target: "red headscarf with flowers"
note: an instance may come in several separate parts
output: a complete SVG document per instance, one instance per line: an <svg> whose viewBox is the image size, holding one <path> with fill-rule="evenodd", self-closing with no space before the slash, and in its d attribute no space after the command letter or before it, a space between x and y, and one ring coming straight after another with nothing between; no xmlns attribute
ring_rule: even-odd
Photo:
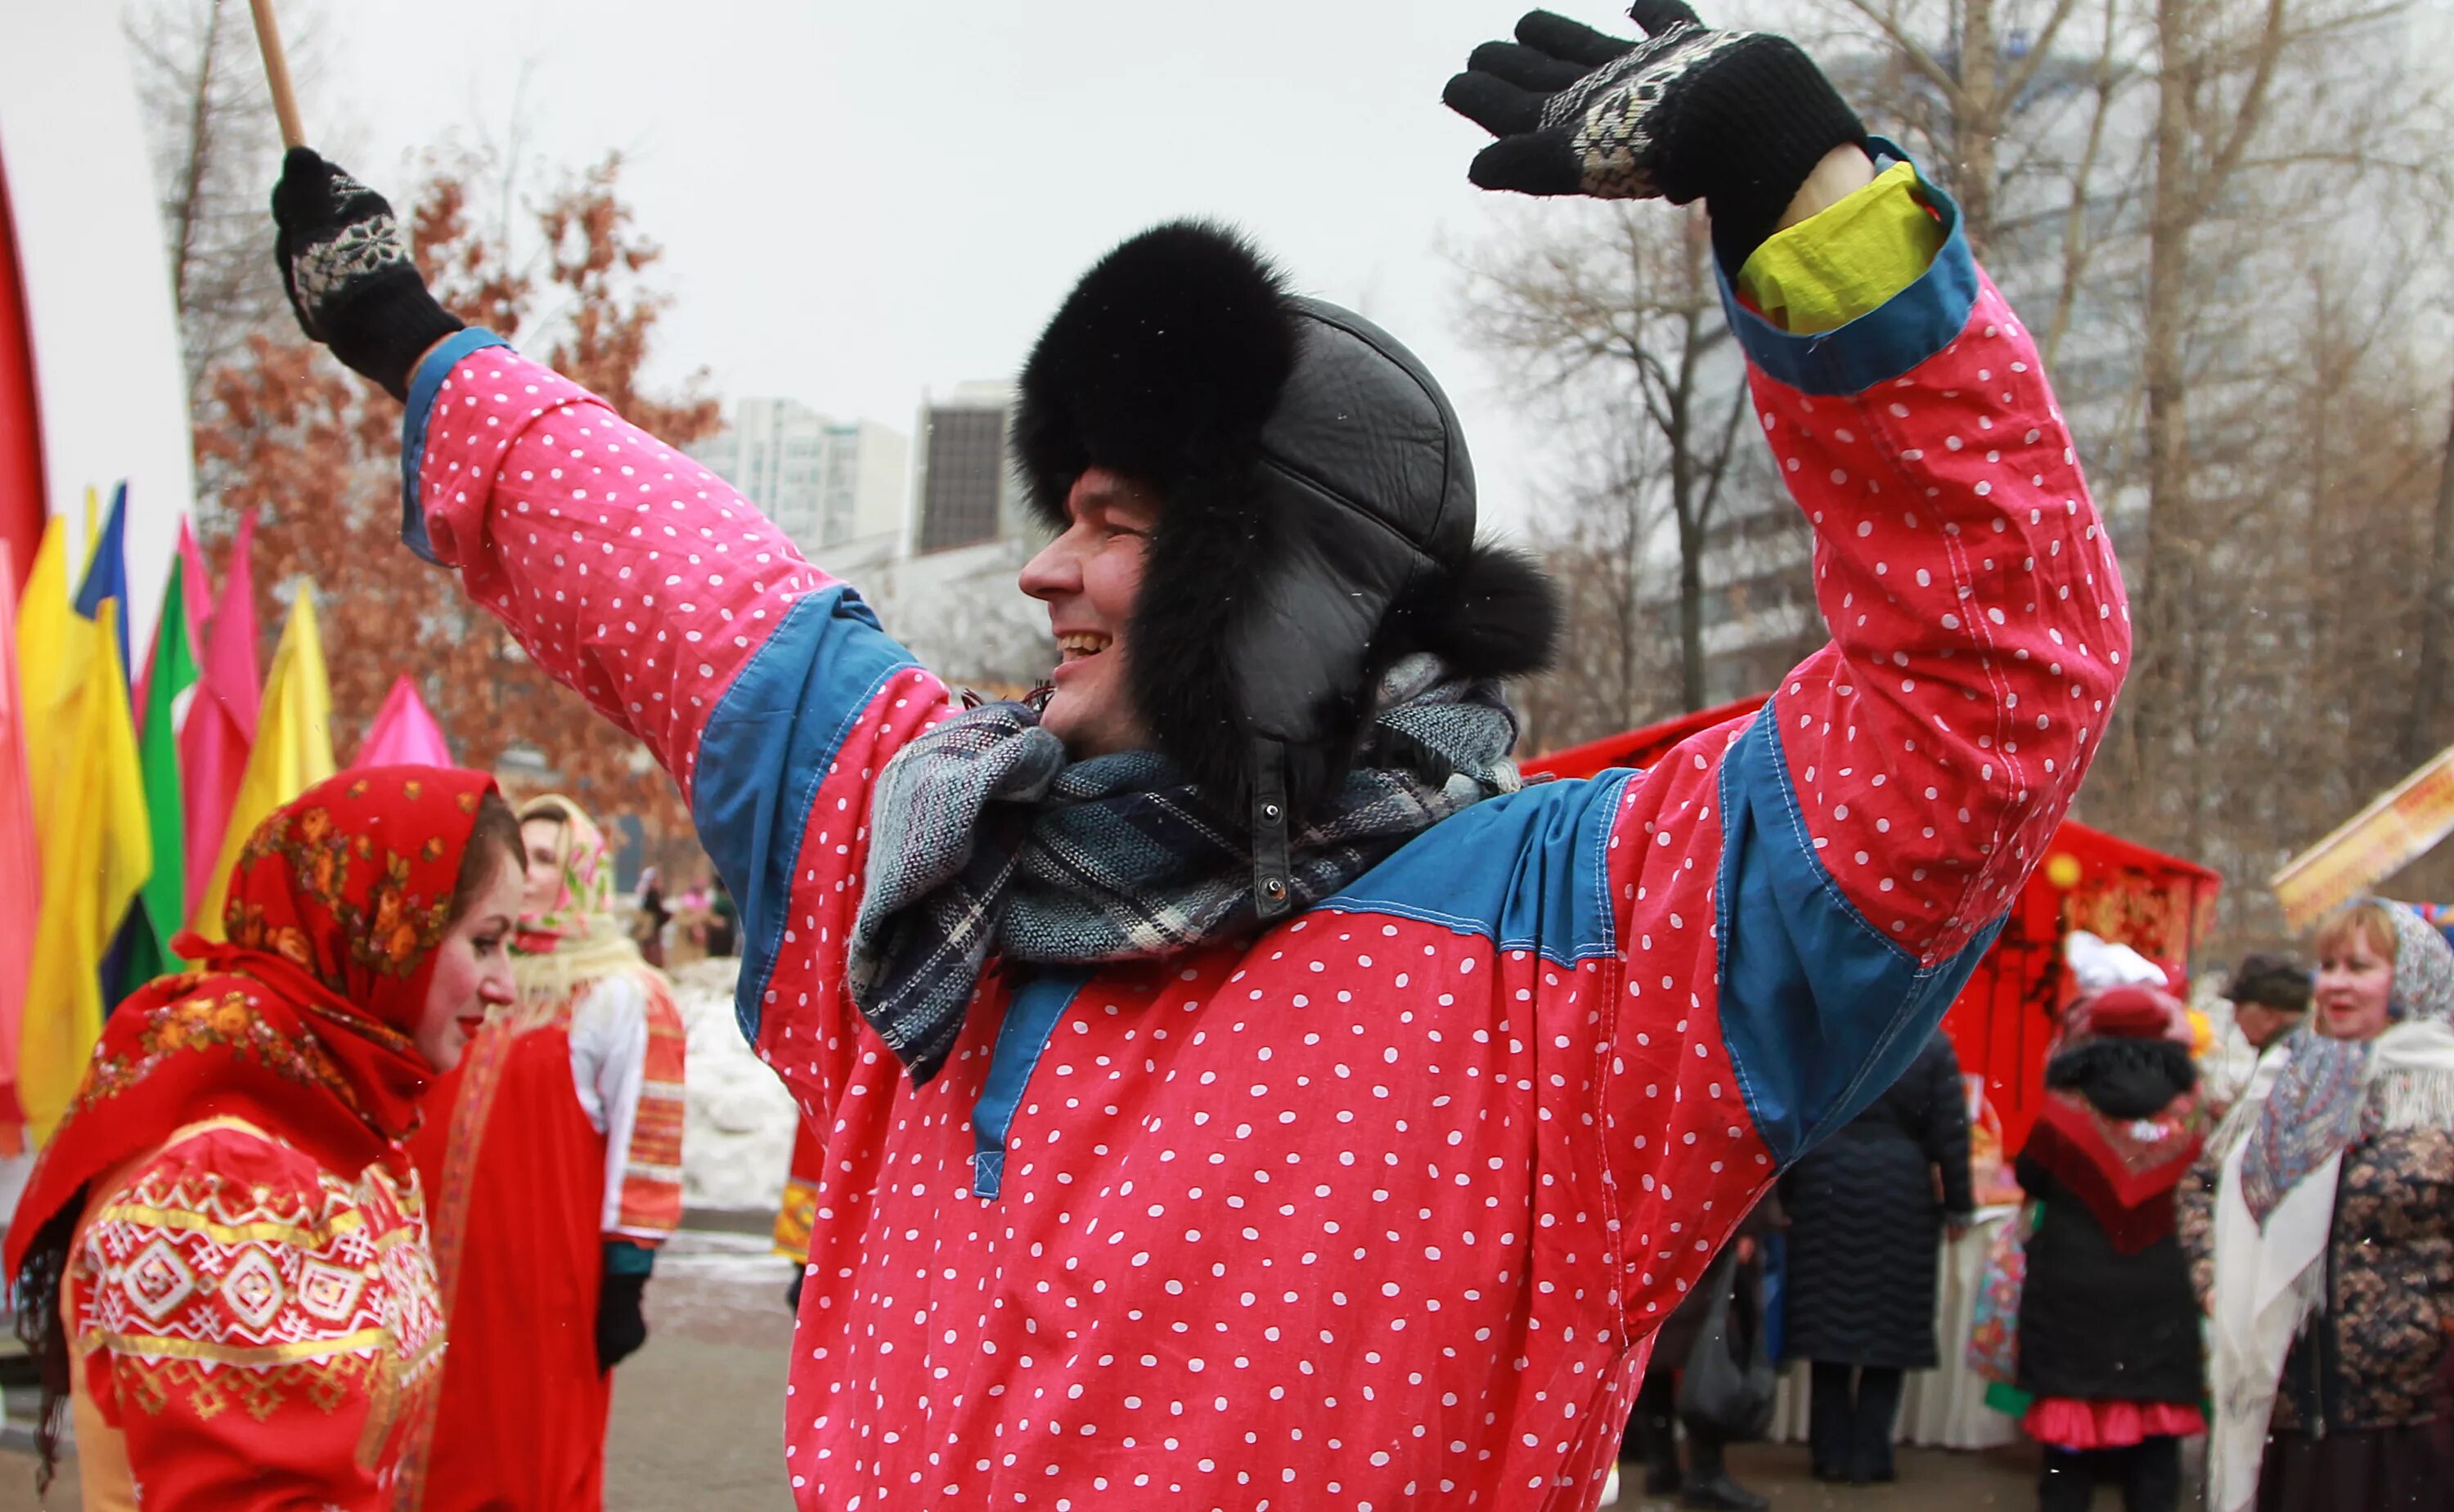
<svg viewBox="0 0 2454 1512"><path fill-rule="evenodd" d="M435 1072L412 1043L480 801L494 786L486 774L438 767L397 766L356 769L317 785L270 816L244 846L232 870L224 915L225 942L181 933L171 947L197 969L154 979L112 1011L76 1097L41 1155L9 1232L5 1259L10 1278L19 1279L30 1246L59 1214L81 1204L88 1184L153 1148L182 1126L211 1117L236 1116L276 1131L337 1171L353 1172L377 1159L406 1163L397 1144L414 1124L419 1095Z"/></svg>

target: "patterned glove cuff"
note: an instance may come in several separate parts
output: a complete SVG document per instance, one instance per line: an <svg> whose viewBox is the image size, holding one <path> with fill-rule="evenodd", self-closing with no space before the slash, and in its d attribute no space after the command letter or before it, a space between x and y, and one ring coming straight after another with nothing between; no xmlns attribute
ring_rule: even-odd
<svg viewBox="0 0 2454 1512"><path fill-rule="evenodd" d="M443 308L433 298L413 266L404 264L385 270L340 293L317 311L332 351L345 366L378 384L395 399L405 401L412 367L420 356L436 342L464 328L465 323Z"/></svg>
<svg viewBox="0 0 2454 1512"><path fill-rule="evenodd" d="M1757 34L1729 50L1668 105L1675 118L1675 134L1660 155L1659 187L1673 203L1706 199L1717 254L1731 276L1778 226L1780 217L1821 159L1835 148L1867 141L1863 125L1810 58L1787 38Z"/></svg>

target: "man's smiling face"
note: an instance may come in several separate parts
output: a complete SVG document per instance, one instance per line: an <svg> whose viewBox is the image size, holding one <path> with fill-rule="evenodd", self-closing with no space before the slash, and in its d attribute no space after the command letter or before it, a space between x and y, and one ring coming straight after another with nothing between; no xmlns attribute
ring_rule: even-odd
<svg viewBox="0 0 2454 1512"><path fill-rule="evenodd" d="M1023 592L1047 604L1058 657L1052 678L1054 690L1041 716L1041 726L1059 739L1074 761L1145 747L1151 739L1132 698L1125 671L1127 631L1140 582L1149 534L1157 523L1158 499L1148 487L1107 469L1091 468L1078 478L1067 497L1067 529L1025 566L1018 580Z"/></svg>

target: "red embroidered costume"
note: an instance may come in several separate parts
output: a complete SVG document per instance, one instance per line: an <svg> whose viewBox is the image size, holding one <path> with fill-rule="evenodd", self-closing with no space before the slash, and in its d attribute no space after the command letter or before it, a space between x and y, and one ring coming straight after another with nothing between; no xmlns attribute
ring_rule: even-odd
<svg viewBox="0 0 2454 1512"><path fill-rule="evenodd" d="M445 1335L417 1180L401 1144L432 1070L412 1041L480 799L493 786L481 773L384 766L326 781L271 817L238 856L224 914L228 944L182 934L173 947L198 969L153 981L114 1010L77 1097L39 1161L8 1238L10 1280L65 1326L69 1378L46 1383L71 1395L86 1505L217 1509L389 1508L403 1425L434 1383Z"/></svg>

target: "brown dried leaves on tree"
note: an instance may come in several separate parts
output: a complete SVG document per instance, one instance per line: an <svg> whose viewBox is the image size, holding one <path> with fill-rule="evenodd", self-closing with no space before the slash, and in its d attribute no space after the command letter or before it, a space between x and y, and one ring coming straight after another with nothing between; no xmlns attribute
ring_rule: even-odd
<svg viewBox="0 0 2454 1512"><path fill-rule="evenodd" d="M399 407L312 346L286 334L251 336L242 353L212 369L195 440L203 491L219 505L202 524L208 546L218 554L244 510L260 511L254 571L268 659L296 583L313 583L332 685L335 755L346 764L396 677L412 674L464 766L493 768L511 746L529 746L557 774L553 784L599 815L638 814L654 838L678 835L685 820L672 785L638 746L533 665L496 621L467 604L453 575L424 564L399 544ZM439 299L468 322L544 347L545 359L654 434L677 446L702 437L718 425L718 406L692 382L672 397L641 388L641 373L666 300L640 283L661 249L638 232L618 192L619 159L609 157L533 211L537 249L526 258L474 223L467 180L442 173L427 184L411 215L419 259Z"/></svg>

